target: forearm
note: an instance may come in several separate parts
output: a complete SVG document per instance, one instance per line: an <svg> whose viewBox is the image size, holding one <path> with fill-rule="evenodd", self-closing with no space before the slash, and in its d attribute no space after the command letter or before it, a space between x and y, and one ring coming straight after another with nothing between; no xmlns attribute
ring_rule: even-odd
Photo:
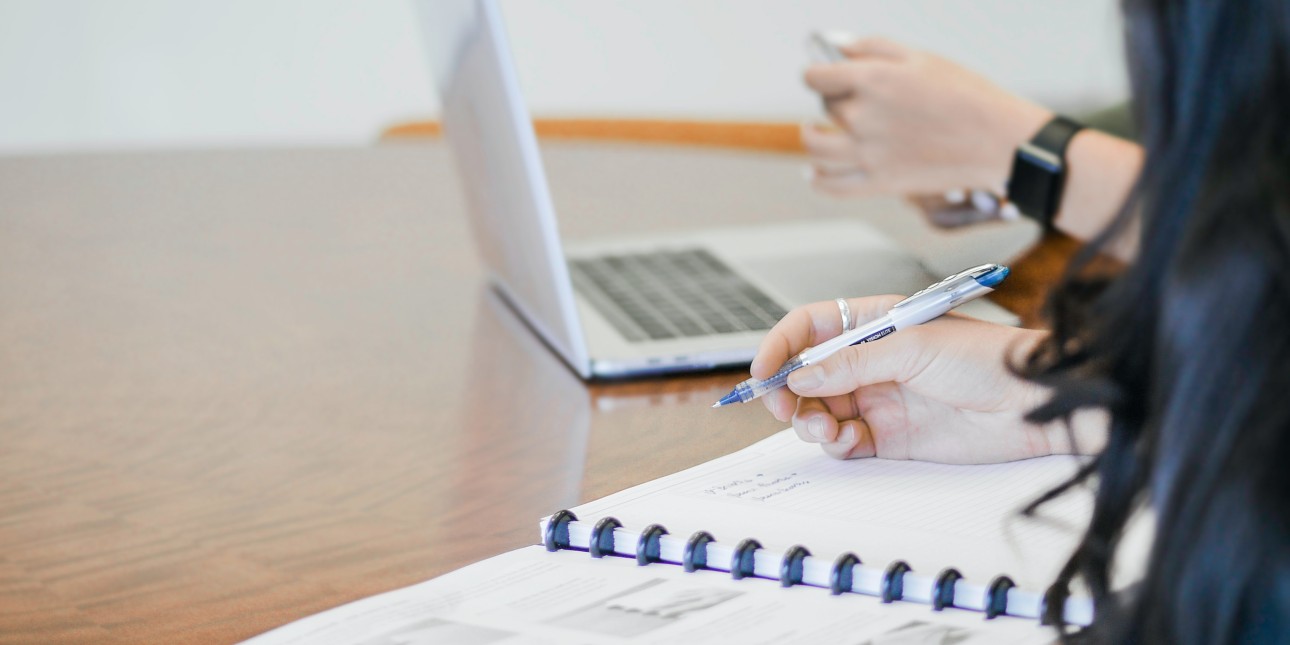
<svg viewBox="0 0 1290 645"><path fill-rule="evenodd" d="M844 62L811 66L804 75L807 85L822 96L836 132L813 127L803 128L802 139L813 165L812 186L834 196L938 194L965 187L998 190L1007 185L1018 146L1032 139L1054 115L1048 108L1013 94L946 59L880 39L867 39L843 48L849 58ZM1085 241L1095 237L1115 218L1136 179L1142 162L1142 151L1136 144L1089 129L1077 133L1066 150L1068 172L1063 198L1054 221L1055 227ZM1129 260L1137 249L1131 233L1106 251Z"/></svg>
<svg viewBox="0 0 1290 645"><path fill-rule="evenodd" d="M1119 212L1136 180L1142 164L1142 149L1137 144L1093 130L1083 130L1072 139L1067 150L1067 178L1059 210L1053 222L1056 228L1081 240L1089 240L1101 232ZM1131 260L1137 251L1137 230L1136 225L1104 250L1123 260Z"/></svg>

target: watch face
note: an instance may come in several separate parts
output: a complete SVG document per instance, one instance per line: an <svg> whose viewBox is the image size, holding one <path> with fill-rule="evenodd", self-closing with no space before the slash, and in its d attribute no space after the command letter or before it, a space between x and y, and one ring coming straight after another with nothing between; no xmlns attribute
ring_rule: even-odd
<svg viewBox="0 0 1290 645"><path fill-rule="evenodd" d="M1024 215L1046 222L1056 210L1055 200L1058 193L1063 169L1060 159L1041 149L1023 145L1017 151L1008 188L1008 198Z"/></svg>
<svg viewBox="0 0 1290 645"><path fill-rule="evenodd" d="M1060 157L1044 149L1029 143L1024 143L1017 150L1018 161L1023 161L1028 165L1033 165L1046 170L1055 175L1060 175L1063 169L1063 164Z"/></svg>

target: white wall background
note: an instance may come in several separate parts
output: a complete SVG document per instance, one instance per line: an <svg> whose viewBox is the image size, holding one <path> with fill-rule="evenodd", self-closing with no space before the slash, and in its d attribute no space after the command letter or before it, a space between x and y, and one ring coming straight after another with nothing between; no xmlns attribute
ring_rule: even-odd
<svg viewBox="0 0 1290 645"><path fill-rule="evenodd" d="M203 3L157 0L0 0L0 154L113 148L347 144L371 141L386 124L434 115L435 106L411 0L225 0ZM1116 0L629 0L501 0L526 96L534 114L799 120L817 113L817 104L800 85L805 33L817 28L886 35L951 56L1020 93L1061 109L1076 110L1117 100L1125 94Z"/></svg>

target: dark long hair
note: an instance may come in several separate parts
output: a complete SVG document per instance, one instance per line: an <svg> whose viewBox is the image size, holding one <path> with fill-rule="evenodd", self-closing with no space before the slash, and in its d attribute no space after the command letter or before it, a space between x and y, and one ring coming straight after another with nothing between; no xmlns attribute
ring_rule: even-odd
<svg viewBox="0 0 1290 645"><path fill-rule="evenodd" d="M1077 256L1048 305L1054 333L1021 367L1024 375L1053 387L1052 399L1029 415L1039 423L1067 417L1080 407L1108 410L1111 421L1107 446L1082 475L1097 481L1094 510L1086 535L1060 576L1063 583L1082 578L1097 602L1097 622L1074 639L1121 643L1265 643L1290 641L1290 3L1285 0L1124 0L1133 101L1147 156L1136 189L1115 223ZM1155 511L1157 527L1144 579L1127 593L1112 594L1108 571L1130 514L1145 503ZM1118 236L1138 234L1138 258L1125 271L1111 277L1094 269L1093 255Z"/></svg>

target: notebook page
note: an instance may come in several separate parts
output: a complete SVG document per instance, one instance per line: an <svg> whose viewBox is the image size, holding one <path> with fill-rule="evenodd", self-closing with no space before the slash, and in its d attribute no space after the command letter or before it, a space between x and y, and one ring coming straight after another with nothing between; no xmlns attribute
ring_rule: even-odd
<svg viewBox="0 0 1290 645"><path fill-rule="evenodd" d="M741 451L571 509L585 522L611 514L628 527L639 529L652 523L662 523L673 535L687 535L698 530L710 531L720 542L734 543L746 537L758 538L766 549L780 551L801 543L817 557L832 558L845 551L853 551L869 566L881 567L902 558L920 573L931 574L952 565L968 579L986 583L996 575L1007 574L1021 587L1041 591L1050 584L1074 547L1091 511L1091 491L1076 490L1042 507L1035 518L1020 517L1018 509L1072 475L1080 464L1074 457L1049 457L995 465L964 466L872 459L840 461L824 456L817 446L799 441L789 429Z"/></svg>

